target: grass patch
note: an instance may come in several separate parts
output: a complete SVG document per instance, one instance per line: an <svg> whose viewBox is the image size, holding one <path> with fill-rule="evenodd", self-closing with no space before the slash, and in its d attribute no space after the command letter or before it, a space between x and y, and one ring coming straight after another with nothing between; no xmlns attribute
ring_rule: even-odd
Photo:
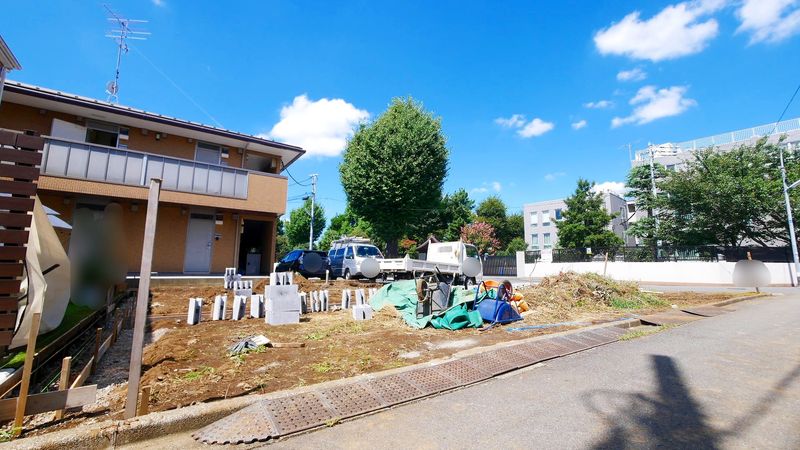
<svg viewBox="0 0 800 450"><path fill-rule="evenodd" d="M67 306L64 317L60 325L56 328L48 332L37 337L37 351L42 349L57 339L73 327L82 320L95 312L90 308L69 302ZM1 364L0 368L16 368L20 367L24 364L25 354L25 350L9 354Z"/></svg>
<svg viewBox="0 0 800 450"><path fill-rule="evenodd" d="M308 334L304 336L304 339L309 340L321 340L329 336L325 333L320 331L321 332L315 332Z"/></svg>
<svg viewBox="0 0 800 450"><path fill-rule="evenodd" d="M214 367L205 366L198 369L189 372L183 375L183 379L190 382L197 381L206 376L214 373Z"/></svg>
<svg viewBox="0 0 800 450"><path fill-rule="evenodd" d="M627 341L646 336L658 333L667 330L673 326L656 326L652 327L648 326L648 327L640 329L630 331L624 335L619 338L620 341Z"/></svg>
<svg viewBox="0 0 800 450"><path fill-rule="evenodd" d="M328 361L324 361L324 362L312 364L311 366L314 371L318 373L324 374L338 369L338 368L335 364Z"/></svg>
<svg viewBox="0 0 800 450"><path fill-rule="evenodd" d="M611 307L617 309L639 309L663 307L668 306L669 303L651 294L645 293L637 293L637 294L625 297L615 297L611 299L610 304Z"/></svg>

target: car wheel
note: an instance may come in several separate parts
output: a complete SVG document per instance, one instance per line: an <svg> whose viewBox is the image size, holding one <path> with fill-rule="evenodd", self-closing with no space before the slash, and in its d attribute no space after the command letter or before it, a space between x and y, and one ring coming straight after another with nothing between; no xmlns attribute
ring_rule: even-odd
<svg viewBox="0 0 800 450"><path fill-rule="evenodd" d="M349 280L351 279L351 275L349 269L346 269L344 273L344 279Z"/></svg>

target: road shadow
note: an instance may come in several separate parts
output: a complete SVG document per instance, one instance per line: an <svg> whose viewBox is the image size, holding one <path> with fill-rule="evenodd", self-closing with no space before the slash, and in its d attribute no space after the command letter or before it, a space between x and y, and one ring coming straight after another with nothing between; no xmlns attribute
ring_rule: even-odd
<svg viewBox="0 0 800 450"><path fill-rule="evenodd" d="M692 397L681 371L672 358L661 355L652 355L652 367L658 387L657 393L651 395L641 394L627 394L613 400L619 410L613 416L604 412L590 399L590 408L605 418L609 430L603 440L595 445L595 449L656 448L693 448L714 449L718 448L722 433L709 425L707 417L699 403Z"/></svg>

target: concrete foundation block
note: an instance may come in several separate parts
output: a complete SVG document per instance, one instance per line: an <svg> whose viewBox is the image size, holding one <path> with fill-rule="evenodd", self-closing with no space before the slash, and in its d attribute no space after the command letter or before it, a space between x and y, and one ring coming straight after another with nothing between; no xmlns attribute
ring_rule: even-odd
<svg viewBox="0 0 800 450"><path fill-rule="evenodd" d="M347 288L342 290L341 301L341 308L343 309L347 309L349 308L350 300L350 292Z"/></svg>
<svg viewBox="0 0 800 450"><path fill-rule="evenodd" d="M323 290L324 304L323 310L327 312L330 311L329 292L329 290Z"/></svg>
<svg viewBox="0 0 800 450"><path fill-rule="evenodd" d="M264 317L265 313L264 296L257 294L252 294L250 297L250 317L255 318L260 318Z"/></svg>
<svg viewBox="0 0 800 450"><path fill-rule="evenodd" d="M309 301L309 296L308 294L304 292L299 292L301 307L301 313L304 314L310 313L311 309Z"/></svg>
<svg viewBox="0 0 800 450"><path fill-rule="evenodd" d="M320 299L319 292L317 291L313 291L311 292L312 304L312 311L315 312L319 312L320 310Z"/></svg>
<svg viewBox="0 0 800 450"><path fill-rule="evenodd" d="M212 320L226 320L227 300L227 295L218 295L215 296L212 314Z"/></svg>
<svg viewBox="0 0 800 450"><path fill-rule="evenodd" d="M232 312L232 320L240 320L246 317L246 306L248 297L236 295L234 298Z"/></svg>
<svg viewBox="0 0 800 450"><path fill-rule="evenodd" d="M266 309L274 311L296 311L300 312L302 308L297 285L270 285L265 290L265 295Z"/></svg>
<svg viewBox="0 0 800 450"><path fill-rule="evenodd" d="M270 275L270 285L289 285L293 284L293 272L272 272Z"/></svg>
<svg viewBox="0 0 800 450"><path fill-rule="evenodd" d="M195 325L201 321L201 316L202 298L189 298L189 304L187 318L187 325Z"/></svg>
<svg viewBox="0 0 800 450"><path fill-rule="evenodd" d="M360 304L354 306L352 310L352 315L354 319L358 321L363 320L368 320L372 319L373 315L373 310L371 305L365 304Z"/></svg>
<svg viewBox="0 0 800 450"><path fill-rule="evenodd" d="M300 322L300 311L284 311L282 312L270 311L268 309L265 322L271 325L295 324Z"/></svg>
<svg viewBox="0 0 800 450"><path fill-rule="evenodd" d="M361 305L365 304L365 293L364 289L356 289L355 291L355 295L356 305Z"/></svg>

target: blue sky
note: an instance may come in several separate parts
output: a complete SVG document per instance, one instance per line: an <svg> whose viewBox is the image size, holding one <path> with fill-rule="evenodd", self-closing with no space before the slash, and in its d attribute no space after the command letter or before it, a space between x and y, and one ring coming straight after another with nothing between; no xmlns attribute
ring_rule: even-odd
<svg viewBox="0 0 800 450"><path fill-rule="evenodd" d="M319 172L319 199L331 215L343 210L346 200L338 179L339 155L354 123L380 114L394 96L413 96L441 118L452 158L445 191L466 188L477 201L497 193L514 212L525 203L567 196L580 176L600 183L623 181L629 167L628 144L635 150L654 143L685 140L775 121L800 80L800 6L798 0L750 0L660 1L396 2L362 1L328 2L140 0L108 2L113 9L131 18L150 20L145 27L152 35L124 57L119 103L254 134L262 134L307 148L310 154L289 169L298 180ZM52 0L5 3L4 16L26 19L4 22L2 34L24 67L10 78L88 96L105 98L104 85L113 75L115 44L103 34L110 28L101 2ZM290 186L290 199L304 193L305 186ZM797 102L787 113L787 118L800 115ZM194 100L189 100L163 74Z"/></svg>

